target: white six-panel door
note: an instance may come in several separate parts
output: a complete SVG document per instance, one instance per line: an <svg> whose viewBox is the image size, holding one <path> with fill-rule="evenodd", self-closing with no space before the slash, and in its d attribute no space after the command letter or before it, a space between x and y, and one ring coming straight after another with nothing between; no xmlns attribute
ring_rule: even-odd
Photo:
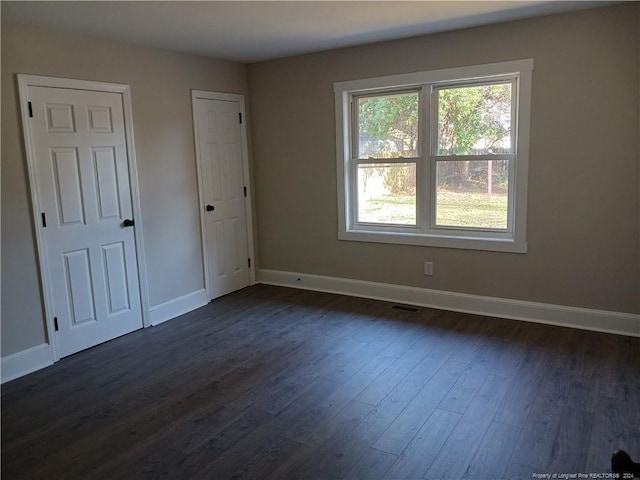
<svg viewBox="0 0 640 480"><path fill-rule="evenodd" d="M43 275L47 275L50 303L48 314L54 318L54 333L58 356L63 357L143 327L135 241L135 226L125 226L125 220L135 221L133 215L122 95L117 93L36 86L29 86L27 94L31 105L32 117L28 118L39 208L41 215L40 226L45 254Z"/></svg>
<svg viewBox="0 0 640 480"><path fill-rule="evenodd" d="M212 299L242 288L250 284L250 277L245 179L243 160L243 145L240 120L240 106L238 101L194 97L193 101L200 180L202 205L204 217L205 242L209 291Z"/></svg>

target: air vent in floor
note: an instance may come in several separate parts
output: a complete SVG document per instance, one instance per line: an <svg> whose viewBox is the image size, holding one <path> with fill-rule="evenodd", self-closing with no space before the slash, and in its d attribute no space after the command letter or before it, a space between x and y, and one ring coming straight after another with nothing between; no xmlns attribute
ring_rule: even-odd
<svg viewBox="0 0 640 480"><path fill-rule="evenodd" d="M393 305L391 308L398 310L409 312L416 313L420 311L420 309L416 307L403 305Z"/></svg>

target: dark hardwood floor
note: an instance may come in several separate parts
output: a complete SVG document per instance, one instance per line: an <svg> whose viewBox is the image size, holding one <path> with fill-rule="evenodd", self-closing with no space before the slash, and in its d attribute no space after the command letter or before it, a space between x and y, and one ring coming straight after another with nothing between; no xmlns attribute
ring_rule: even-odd
<svg viewBox="0 0 640 480"><path fill-rule="evenodd" d="M2 386L2 479L261 479L500 479L532 479L534 473L609 473L611 452L621 447L640 459L640 339L421 308L417 313L400 310L385 302L262 285L257 285L224 297L200 309L156 327L142 330L67 358L50 367Z"/></svg>

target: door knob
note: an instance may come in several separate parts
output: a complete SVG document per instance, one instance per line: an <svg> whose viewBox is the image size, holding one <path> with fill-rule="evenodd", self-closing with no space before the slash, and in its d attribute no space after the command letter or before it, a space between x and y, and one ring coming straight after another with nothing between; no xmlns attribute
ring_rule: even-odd
<svg viewBox="0 0 640 480"><path fill-rule="evenodd" d="M135 223L134 220L130 219L125 219L123 223L123 227L133 227Z"/></svg>
<svg viewBox="0 0 640 480"><path fill-rule="evenodd" d="M211 211L215 210L215 207L212 205L207 205L206 207L206 211Z"/></svg>

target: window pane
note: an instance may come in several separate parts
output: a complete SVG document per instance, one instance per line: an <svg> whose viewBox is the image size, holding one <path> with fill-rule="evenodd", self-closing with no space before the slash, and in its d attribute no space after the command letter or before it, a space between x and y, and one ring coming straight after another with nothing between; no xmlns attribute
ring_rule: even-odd
<svg viewBox="0 0 640 480"><path fill-rule="evenodd" d="M436 225L445 226L506 229L508 214L508 174L509 162L505 160L495 161L441 161L437 163L436 220Z"/></svg>
<svg viewBox="0 0 640 480"><path fill-rule="evenodd" d="M357 157L362 158L382 158L417 157L418 131L418 109L419 97L417 92L408 93L370 97L362 97L357 99L358 111L358 148Z"/></svg>
<svg viewBox="0 0 640 480"><path fill-rule="evenodd" d="M358 164L358 221L363 222L410 225L416 225L416 163L375 163L375 164Z"/></svg>
<svg viewBox="0 0 640 480"><path fill-rule="evenodd" d="M511 141L512 121L512 83L498 84L450 88L443 88L438 90L438 136L437 155L476 155L512 153Z"/></svg>

